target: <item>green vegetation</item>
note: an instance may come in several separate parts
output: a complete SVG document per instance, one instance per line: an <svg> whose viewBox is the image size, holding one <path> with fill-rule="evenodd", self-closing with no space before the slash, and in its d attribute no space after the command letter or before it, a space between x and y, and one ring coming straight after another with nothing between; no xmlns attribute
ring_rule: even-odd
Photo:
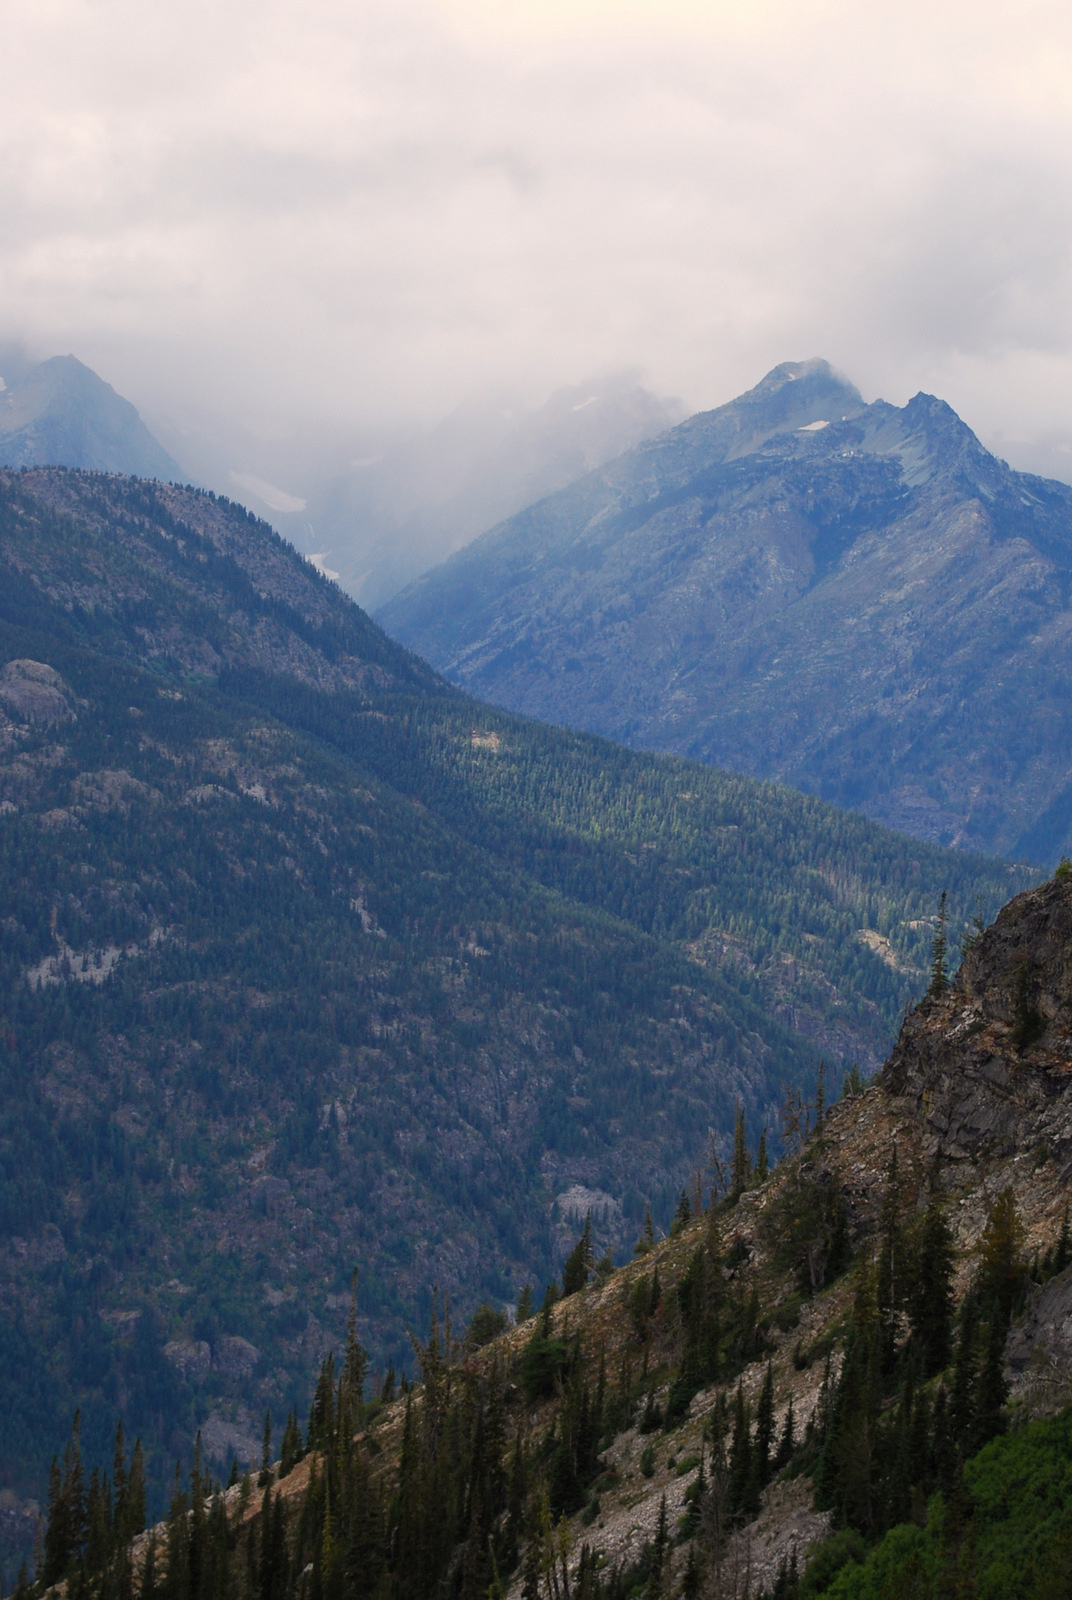
<svg viewBox="0 0 1072 1600"><path fill-rule="evenodd" d="M784 1085L812 1088L820 1065L812 1031L829 1034L834 1057L881 1057L908 996L921 986L939 885L948 885L951 928L979 898L989 911L1027 880L1021 871L913 843L787 790L629 751L481 707L443 684L244 511L208 496L103 476L46 472L0 475L0 663L43 662L60 677L48 692L0 675L0 1242L0 1476L17 1490L45 1495L47 1466L81 1405L81 1451L98 1467L110 1460L115 1411L142 1445L149 1506L163 1505L175 1455L190 1461L199 1424L233 1423L253 1386L278 1420L306 1407L322 1350L341 1339L352 1269L361 1266L362 1333L378 1372L401 1372L411 1360L406 1328L426 1322L434 1283L453 1295L459 1315L513 1303L521 1286L555 1274L546 1206L568 1171L615 1198L623 1217L616 1238L595 1235L569 1280L580 1284L599 1252L621 1252L649 1214L662 1232L706 1154L709 1128L725 1154L738 1109L756 1132L772 1122ZM714 1337L703 1286L683 1313L692 1351L684 1385L762 1345L755 1314L729 1297ZM897 966L858 937L863 929L888 942Z"/></svg>
<svg viewBox="0 0 1072 1600"><path fill-rule="evenodd" d="M890 1530L870 1553L859 1539L850 1544L840 1535L830 1542L845 1559L840 1571L823 1584L822 1577L832 1564L821 1552L800 1588L801 1597L822 1594L832 1600L936 1600L945 1595L970 1595L975 1600L1058 1600L1072 1589L1072 1411L1053 1419L1032 1423L1012 1434L993 1440L966 1463L962 1478L945 1495L935 1494L919 1521L907 1521Z"/></svg>
<svg viewBox="0 0 1072 1600"><path fill-rule="evenodd" d="M763 1489L779 1474L809 1475L834 1527L800 1573L795 1555L784 1562L767 1600L946 1600L1046 1600L1066 1594L1072 1571L1072 1413L1007 1432L1004 1337L1029 1280L1021 1226L1011 1189L993 1198L971 1290L954 1317L951 1235L935 1200L921 1211L893 1155L873 1244L842 1261L854 1290L838 1368L827 1358L818 1407L799 1436L790 1404L779 1429L773 1363L750 1400L736 1374L760 1354L775 1311L735 1280L744 1258L731 1242L738 1197L715 1200L692 1228L692 1252L660 1286L665 1251L650 1275L641 1271L614 1324L588 1325L550 1284L526 1339L472 1359L494 1322L494 1308L480 1306L461 1342L434 1304L427 1341L413 1346L421 1382L403 1386L402 1412L386 1413L387 1394L367 1399L367 1361L352 1308L339 1372L330 1354L321 1368L304 1436L291 1413L277 1479L265 1461L255 1490L249 1475L224 1495L196 1449L188 1491L176 1487L163 1539L154 1538L139 1570L125 1543L144 1510L140 1445L128 1467L119 1433L112 1479L96 1473L85 1490L78 1426L52 1471L43 1578L65 1577L77 1600L176 1595L182 1600L494 1600L519 1578L525 1600L660 1600L697 1595L726 1556L731 1538L758 1514ZM663 1470L691 1478L679 1515L670 1517L664 1492L653 1532L629 1562L608 1567L585 1539L623 1477L603 1454L630 1426L647 1439L634 1460L641 1481ZM696 1388L714 1382L720 1390L689 1452L656 1437L679 1423ZM1068 1263L1068 1222L1051 1254L1033 1269L1039 1281ZM279 1485L308 1456L301 1494L287 1500ZM614 1342L616 1372L608 1373L606 1335ZM587 1226L570 1261L584 1259ZM654 1397L668 1383L665 1413Z"/></svg>

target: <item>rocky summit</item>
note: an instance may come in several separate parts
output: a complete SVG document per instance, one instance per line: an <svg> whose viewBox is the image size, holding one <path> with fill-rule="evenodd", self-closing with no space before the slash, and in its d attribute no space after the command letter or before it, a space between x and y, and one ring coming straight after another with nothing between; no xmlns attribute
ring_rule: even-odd
<svg viewBox="0 0 1072 1600"><path fill-rule="evenodd" d="M1072 488L1017 472L990 454L947 404L922 393L900 408L880 400L870 404L823 361L782 364L730 405L694 417L496 527L394 599L380 614L385 627L460 684L501 705L628 742L791 783L930 841L1053 860L1072 835L1072 783L1067 696L1072 632Z"/></svg>
<svg viewBox="0 0 1072 1600"><path fill-rule="evenodd" d="M183 481L186 474L149 431L135 407L83 363L71 355L51 358L25 371L7 372L0 380L0 465L18 467L51 465L137 475L167 481Z"/></svg>

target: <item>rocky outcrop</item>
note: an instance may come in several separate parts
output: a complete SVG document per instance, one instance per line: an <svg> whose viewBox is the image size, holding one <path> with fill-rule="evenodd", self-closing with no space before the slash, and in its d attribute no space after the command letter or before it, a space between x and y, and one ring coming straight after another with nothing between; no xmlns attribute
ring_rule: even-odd
<svg viewBox="0 0 1072 1600"><path fill-rule="evenodd" d="M1011 1330L1006 1348L1006 1364L1012 1399L1025 1405L1033 1415L1051 1414L1072 1402L1072 1271L1071 1267L1060 1273L1040 1290L1034 1289L1027 1309Z"/></svg>
<svg viewBox="0 0 1072 1600"><path fill-rule="evenodd" d="M0 711L26 722L47 724L65 721L74 714L69 703L66 687L58 672L45 663L23 659L10 661L0 671Z"/></svg>
<svg viewBox="0 0 1072 1600"><path fill-rule="evenodd" d="M1062 1182L1072 1179L1072 1006L1072 879L1064 876L1013 898L968 952L952 986L943 995L926 999L906 1020L881 1080L888 1094L906 1103L920 1118L926 1154L932 1163L1001 1159L1037 1146L1039 1157L1053 1159Z"/></svg>

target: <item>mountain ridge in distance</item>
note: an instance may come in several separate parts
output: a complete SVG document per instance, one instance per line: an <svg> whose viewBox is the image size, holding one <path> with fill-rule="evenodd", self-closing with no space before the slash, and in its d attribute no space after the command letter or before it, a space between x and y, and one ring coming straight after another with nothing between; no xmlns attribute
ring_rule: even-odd
<svg viewBox="0 0 1072 1600"><path fill-rule="evenodd" d="M989 453L946 403L921 393L901 408L863 397L823 361L778 366L745 396L679 425L497 527L380 608L385 627L470 691L530 715L792 784L934 841L1028 856L1052 855L1072 842L1072 724L1063 689L1072 666L1067 585L1072 569L1072 487L1015 472Z"/></svg>
<svg viewBox="0 0 1072 1600"><path fill-rule="evenodd" d="M181 481L184 475L178 464L150 433L134 406L73 355L54 357L26 369L22 362L0 393L0 465L15 467L48 465L126 474L169 481Z"/></svg>
<svg viewBox="0 0 1072 1600"><path fill-rule="evenodd" d="M685 414L679 402L651 394L632 373L598 375L580 384L561 387L537 405L510 393L470 399L432 425L350 429L337 424L275 426L263 437L222 417L209 423L194 412L183 419L161 417L156 426L202 483L243 499L251 495L279 532L316 561L366 608L381 604L401 587L494 524L542 496L568 484L640 440L665 432Z"/></svg>

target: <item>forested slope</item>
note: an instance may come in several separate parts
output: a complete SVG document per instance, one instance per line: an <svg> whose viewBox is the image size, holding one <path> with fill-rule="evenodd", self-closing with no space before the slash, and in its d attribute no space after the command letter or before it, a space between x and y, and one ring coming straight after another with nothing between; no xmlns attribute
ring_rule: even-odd
<svg viewBox="0 0 1072 1600"><path fill-rule="evenodd" d="M786 1156L773 1172L751 1162L740 1121L723 1179L682 1193L666 1241L645 1228L627 1265L596 1259L587 1226L539 1308L523 1294L515 1327L485 1304L463 1332L441 1302L414 1348L420 1380L371 1384L355 1324L323 1367L307 1417L288 1416L277 1461L223 1489L198 1458L162 1526L129 1543L140 1500L137 1465L116 1454L115 1497L99 1477L87 1493L75 1437L52 1481L42 1584L66 1578L85 1596L181 1594L199 1600L800 1600L825 1594L848 1600L1054 1600L1067 1593L1071 1566L1072 1233L1068 1206L1070 985L1066 957L1072 920L1072 865L1063 863L1052 881L1014 900L973 943L953 984L937 958L927 998L905 1020L891 1064L866 1090L851 1074L840 1098L791 1096L785 1110Z"/></svg>
<svg viewBox="0 0 1072 1600"><path fill-rule="evenodd" d="M1072 774L1067 703L1072 487L1016 472L989 453L947 404L921 393L900 409L879 400L870 405L823 361L782 364L736 401L695 417L498 525L388 602L381 614L387 629L473 693L526 714L795 785L931 841L1033 858L1072 847Z"/></svg>
<svg viewBox="0 0 1072 1600"><path fill-rule="evenodd" d="M261 1411L304 1401L319 1358L341 1335L353 1266L361 1267L361 1332L377 1363L406 1355L405 1325L424 1321L433 1284L453 1294L463 1315L480 1297L509 1298L553 1269L586 1205L600 1218L600 1249L630 1243L648 1206L663 1224L713 1131L725 1134L740 1098L755 1136L789 1084L813 1083L820 1057L880 1059L905 1000L921 983L940 890L948 887L953 931L1025 880L1023 871L921 846L799 795L490 712L436 678L242 509L194 492L100 475L47 471L0 475L0 876L3 889L0 1144L0 1436L4 1482L40 1492L47 1459L81 1401L85 1445L99 1456L114 1408L145 1441L155 1486L201 1425L214 1459L255 1451Z"/></svg>

